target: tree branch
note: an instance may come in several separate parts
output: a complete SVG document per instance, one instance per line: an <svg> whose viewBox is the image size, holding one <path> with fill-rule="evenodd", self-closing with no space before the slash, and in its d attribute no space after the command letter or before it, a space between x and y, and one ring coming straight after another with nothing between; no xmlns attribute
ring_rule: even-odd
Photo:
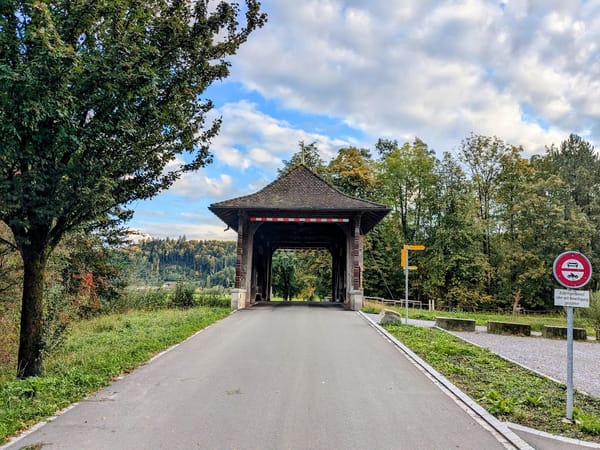
<svg viewBox="0 0 600 450"><path fill-rule="evenodd" d="M18 250L18 247L13 243L1 237L0 238L0 242L3 243L16 251Z"/></svg>

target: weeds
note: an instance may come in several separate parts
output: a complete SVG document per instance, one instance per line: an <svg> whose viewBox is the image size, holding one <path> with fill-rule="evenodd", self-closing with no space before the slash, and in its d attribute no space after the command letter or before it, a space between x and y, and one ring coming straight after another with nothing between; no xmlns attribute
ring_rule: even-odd
<svg viewBox="0 0 600 450"><path fill-rule="evenodd" d="M582 431L589 433L593 435L600 436L600 419L596 416L590 414L582 413L579 409L574 408L574 418L577 424Z"/></svg>

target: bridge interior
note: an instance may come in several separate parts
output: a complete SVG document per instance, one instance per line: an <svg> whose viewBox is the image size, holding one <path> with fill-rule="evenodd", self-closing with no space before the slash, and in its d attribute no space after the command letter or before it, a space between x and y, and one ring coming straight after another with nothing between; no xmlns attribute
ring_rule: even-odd
<svg viewBox="0 0 600 450"><path fill-rule="evenodd" d="M346 232L341 224L333 223L262 223L254 233L252 257L252 279L251 284L253 288L252 297L256 301L270 301L273 281L272 267L273 255L277 250L286 249L325 249L331 254L331 298L333 302L343 303L346 297L347 283L347 247Z"/></svg>

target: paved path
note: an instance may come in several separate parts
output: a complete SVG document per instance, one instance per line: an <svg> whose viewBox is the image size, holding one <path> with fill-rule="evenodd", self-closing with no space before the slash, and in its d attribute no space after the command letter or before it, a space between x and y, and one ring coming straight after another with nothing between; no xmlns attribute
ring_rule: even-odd
<svg viewBox="0 0 600 450"><path fill-rule="evenodd" d="M496 449L504 446L418 369L392 345L375 332L358 314L334 308L269 306L237 312L71 409L51 422L12 445L11 450L41 442L44 449L449 449Z"/></svg>

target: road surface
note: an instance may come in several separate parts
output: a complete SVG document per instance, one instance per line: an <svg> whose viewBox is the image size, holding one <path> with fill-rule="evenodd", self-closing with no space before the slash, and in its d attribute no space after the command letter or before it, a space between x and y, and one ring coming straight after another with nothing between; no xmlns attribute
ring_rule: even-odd
<svg viewBox="0 0 600 450"><path fill-rule="evenodd" d="M339 309L302 306L263 306L237 312L106 388L10 446L10 450L41 443L43 449L420 449L488 449L505 448L494 435L477 422L356 313Z"/></svg>

